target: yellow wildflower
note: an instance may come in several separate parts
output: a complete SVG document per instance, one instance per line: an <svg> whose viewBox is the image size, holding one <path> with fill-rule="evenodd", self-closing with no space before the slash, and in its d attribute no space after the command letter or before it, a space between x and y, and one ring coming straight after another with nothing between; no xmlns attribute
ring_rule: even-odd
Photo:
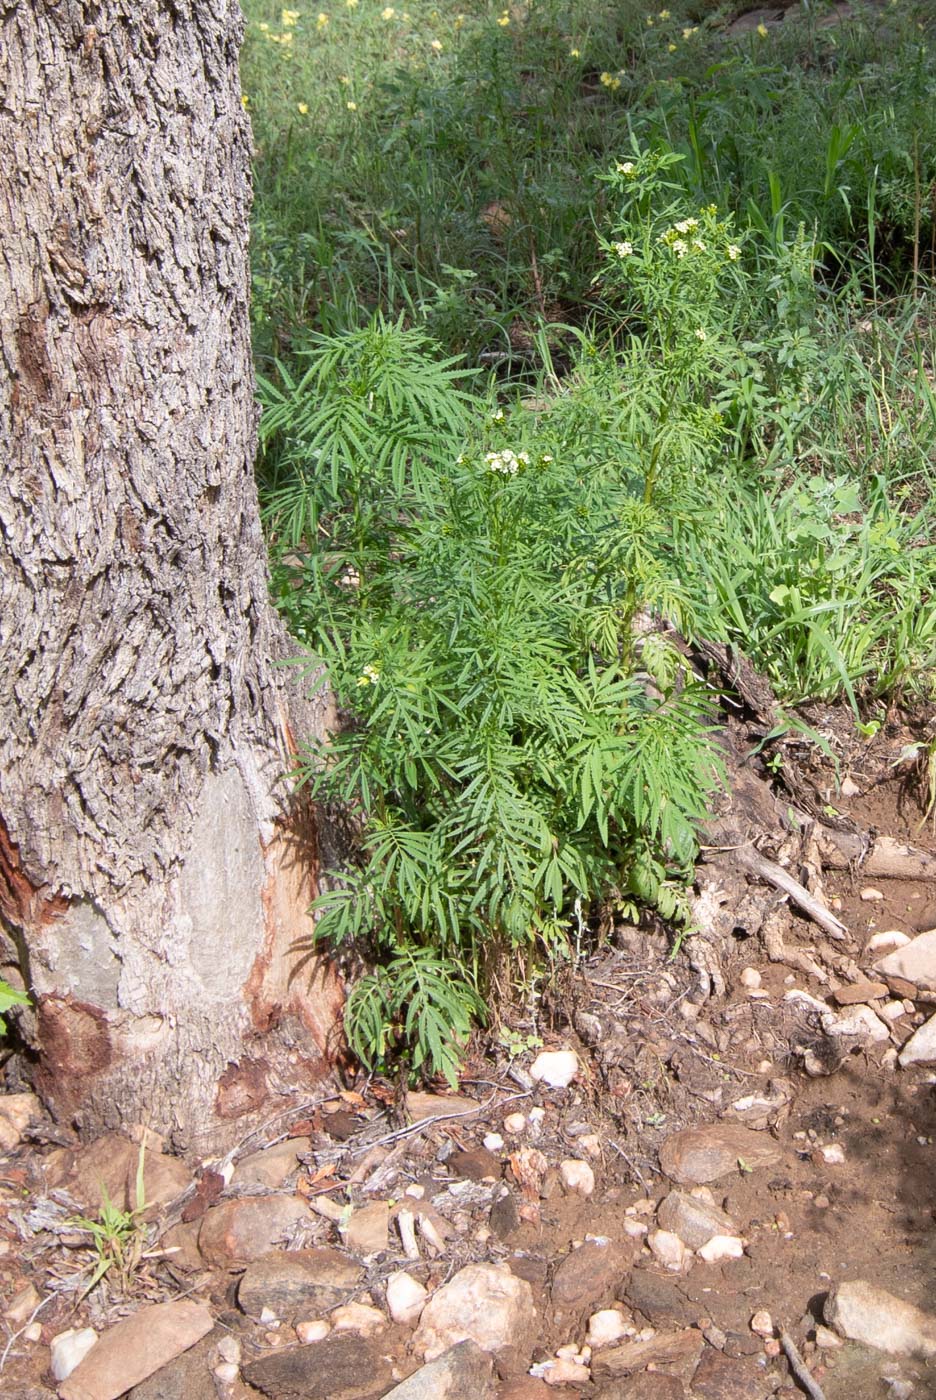
<svg viewBox="0 0 936 1400"><path fill-rule="evenodd" d="M278 36L278 38L280 43L285 46L291 46L294 38L292 32L285 32Z"/></svg>
<svg viewBox="0 0 936 1400"><path fill-rule="evenodd" d="M670 42L667 47L668 48L668 52L672 53L677 50L677 44Z"/></svg>
<svg viewBox="0 0 936 1400"><path fill-rule="evenodd" d="M301 13L298 10L284 9L281 12L281 22L284 28L287 28L295 26Z"/></svg>
<svg viewBox="0 0 936 1400"><path fill-rule="evenodd" d="M350 85L350 78L346 75L340 75L338 79L339 83L343 85Z"/></svg>
<svg viewBox="0 0 936 1400"><path fill-rule="evenodd" d="M461 13L456 15L454 23L454 28L457 32L464 26L465 20L465 15Z"/></svg>
<svg viewBox="0 0 936 1400"><path fill-rule="evenodd" d="M443 48L442 42L437 39L435 39L431 42L430 47L436 52L442 52Z"/></svg>
<svg viewBox="0 0 936 1400"><path fill-rule="evenodd" d="M667 9L662 9L659 13L658 18L662 21L667 21L670 17L670 11Z"/></svg>
<svg viewBox="0 0 936 1400"><path fill-rule="evenodd" d="M307 115L309 111L309 107L308 103L304 102L297 103L297 108L298 112L302 115Z"/></svg>
<svg viewBox="0 0 936 1400"><path fill-rule="evenodd" d="M395 8L388 6L381 12L381 18L385 21L391 21L395 16Z"/></svg>
<svg viewBox="0 0 936 1400"><path fill-rule="evenodd" d="M362 687L376 684L380 675L380 670L378 665L374 664L369 664L364 667L356 682L357 686Z"/></svg>
<svg viewBox="0 0 936 1400"><path fill-rule="evenodd" d="M347 8L352 9L356 8L360 0L345 0Z"/></svg>
<svg viewBox="0 0 936 1400"><path fill-rule="evenodd" d="M497 20L497 24L501 27L507 27L510 23L510 14L509 10L505 9Z"/></svg>
<svg viewBox="0 0 936 1400"><path fill-rule="evenodd" d="M353 112L357 110L357 103L352 100L345 103L348 110Z"/></svg>
<svg viewBox="0 0 936 1400"><path fill-rule="evenodd" d="M247 94L242 94L241 98L241 102L244 109L246 109L249 107L250 99Z"/></svg>
<svg viewBox="0 0 936 1400"><path fill-rule="evenodd" d="M682 33L682 39L687 40L698 31L698 26L684 27Z"/></svg>
<svg viewBox="0 0 936 1400"><path fill-rule="evenodd" d="M769 32L767 28L763 23L759 23L757 27L756 31L759 36L763 38L767 37Z"/></svg>
<svg viewBox="0 0 936 1400"><path fill-rule="evenodd" d="M258 27L261 32L268 32L270 28L269 24L265 22L260 22Z"/></svg>
<svg viewBox="0 0 936 1400"><path fill-rule="evenodd" d="M578 48L572 48L569 52L569 56L573 58L580 58L580 52Z"/></svg>
<svg viewBox="0 0 936 1400"><path fill-rule="evenodd" d="M319 30L325 29L328 25L329 21L328 13L320 12L317 17L316 25Z"/></svg>

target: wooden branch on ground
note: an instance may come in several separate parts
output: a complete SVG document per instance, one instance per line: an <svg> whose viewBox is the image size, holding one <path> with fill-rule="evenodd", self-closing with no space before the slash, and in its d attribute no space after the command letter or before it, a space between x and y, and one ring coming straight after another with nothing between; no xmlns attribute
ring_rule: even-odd
<svg viewBox="0 0 936 1400"><path fill-rule="evenodd" d="M832 914L823 903L782 867L762 856L750 843L734 848L731 854L733 860L750 875L772 885L789 896L795 904L826 932L830 937L841 940L847 939L848 933L845 925Z"/></svg>

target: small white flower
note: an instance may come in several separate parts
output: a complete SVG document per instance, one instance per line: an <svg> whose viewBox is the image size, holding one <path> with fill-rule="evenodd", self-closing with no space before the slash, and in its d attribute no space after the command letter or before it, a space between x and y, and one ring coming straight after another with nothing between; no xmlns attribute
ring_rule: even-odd
<svg viewBox="0 0 936 1400"><path fill-rule="evenodd" d="M681 258L684 257L689 247L683 239L677 238L672 242L672 249L677 258Z"/></svg>
<svg viewBox="0 0 936 1400"><path fill-rule="evenodd" d="M631 161L616 162L615 167L616 171L627 176L632 176L635 172L635 164Z"/></svg>
<svg viewBox="0 0 936 1400"><path fill-rule="evenodd" d="M692 246L695 251L705 252L706 248L706 244L701 239L693 239Z"/></svg>
<svg viewBox="0 0 936 1400"><path fill-rule="evenodd" d="M541 459L543 463L551 463L554 459L552 455L544 452Z"/></svg>
<svg viewBox="0 0 936 1400"><path fill-rule="evenodd" d="M694 332L696 338L700 343L704 343L707 339L706 331L703 328L699 327Z"/></svg>
<svg viewBox="0 0 936 1400"><path fill-rule="evenodd" d="M617 256L623 259L632 255L633 251L633 247L630 241L613 242L612 247Z"/></svg>
<svg viewBox="0 0 936 1400"><path fill-rule="evenodd" d="M380 670L378 665L374 664L368 664L363 669L356 682L358 687L365 687L376 684L380 675Z"/></svg>
<svg viewBox="0 0 936 1400"><path fill-rule="evenodd" d="M676 231L681 234L684 234L690 231L690 220L681 220L674 225Z"/></svg>
<svg viewBox="0 0 936 1400"><path fill-rule="evenodd" d="M741 250L737 245L730 244L727 249L727 255L729 260L732 261L738 260L740 256Z"/></svg>

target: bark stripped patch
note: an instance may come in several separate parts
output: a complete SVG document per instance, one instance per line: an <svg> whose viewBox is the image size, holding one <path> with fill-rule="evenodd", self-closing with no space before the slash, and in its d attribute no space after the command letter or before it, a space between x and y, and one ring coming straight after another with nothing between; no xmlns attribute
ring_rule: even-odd
<svg viewBox="0 0 936 1400"><path fill-rule="evenodd" d="M88 1093L89 1083L109 1069L114 1059L110 1030L106 1015L100 1008L70 997L47 996L39 999L37 1011L41 1052L36 1078L36 1085L59 1117L70 1115L76 1110Z"/></svg>
<svg viewBox="0 0 936 1400"><path fill-rule="evenodd" d="M266 1060L246 1058L239 1063L231 1063L220 1077L215 1104L215 1110L219 1118L227 1120L239 1118L261 1107L269 1097L267 1077L270 1067Z"/></svg>

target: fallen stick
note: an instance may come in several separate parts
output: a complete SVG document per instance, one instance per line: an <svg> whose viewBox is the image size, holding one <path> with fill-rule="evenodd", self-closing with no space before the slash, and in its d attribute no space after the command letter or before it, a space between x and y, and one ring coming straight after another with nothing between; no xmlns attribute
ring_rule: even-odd
<svg viewBox="0 0 936 1400"><path fill-rule="evenodd" d="M764 857L750 843L734 848L733 857L744 870L787 894L798 906L832 938L842 940L848 937L847 927L829 911L824 904L780 866Z"/></svg>
<svg viewBox="0 0 936 1400"><path fill-rule="evenodd" d="M869 877L901 879L911 881L936 881L936 857L887 835L875 839L865 853L865 843L860 835L823 828L820 841L823 864L826 868L843 869L857 866L863 875Z"/></svg>
<svg viewBox="0 0 936 1400"><path fill-rule="evenodd" d="M794 1378L811 1400L825 1400L824 1393L807 1368L788 1332L780 1325L779 1330L779 1339Z"/></svg>

